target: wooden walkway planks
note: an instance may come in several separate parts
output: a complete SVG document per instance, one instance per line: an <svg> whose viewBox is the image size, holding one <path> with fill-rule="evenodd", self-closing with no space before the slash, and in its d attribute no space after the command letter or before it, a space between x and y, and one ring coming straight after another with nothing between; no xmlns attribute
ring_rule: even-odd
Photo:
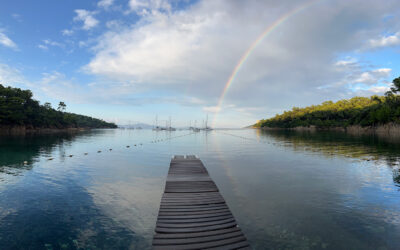
<svg viewBox="0 0 400 250"><path fill-rule="evenodd" d="M236 222L224 199L215 184L212 180L202 162L194 156L175 156L171 161L164 192L161 202L153 240L153 249L250 249L248 242Z"/></svg>

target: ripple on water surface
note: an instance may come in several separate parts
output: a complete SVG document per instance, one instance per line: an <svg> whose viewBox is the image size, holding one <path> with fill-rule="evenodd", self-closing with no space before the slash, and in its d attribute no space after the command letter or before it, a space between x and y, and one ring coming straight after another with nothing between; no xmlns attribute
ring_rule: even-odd
<svg viewBox="0 0 400 250"><path fill-rule="evenodd" d="M199 156L206 166L250 242L257 249L346 249L350 246L355 249L396 249L400 244L399 152L400 144L375 137L357 137L338 133L324 132L318 133L250 130L216 130L209 132L192 133L188 131L116 130L96 130L66 134L38 135L0 137L0 249L150 249L160 199L171 156L175 154L194 154Z"/></svg>

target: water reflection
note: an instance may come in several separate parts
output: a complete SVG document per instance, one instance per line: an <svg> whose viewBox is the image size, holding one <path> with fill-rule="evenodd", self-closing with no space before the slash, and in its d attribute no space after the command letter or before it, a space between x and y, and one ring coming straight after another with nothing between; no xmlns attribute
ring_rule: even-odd
<svg viewBox="0 0 400 250"><path fill-rule="evenodd" d="M0 167L9 166L20 167L26 161L27 168L29 168L31 164L35 162L39 155L50 156L55 149L63 151L64 144L71 144L77 136L89 135L91 133L85 132L70 132L68 133L46 134L32 134L8 136L6 135L0 136Z"/></svg>
<svg viewBox="0 0 400 250"><path fill-rule="evenodd" d="M395 249L400 243L400 204L398 183L398 163L399 145L376 138L353 137L342 134L328 133L315 134L277 131L242 130L201 132L189 135L187 131L178 131L167 133L148 130L94 130L76 134L6 138L0 137L1 165L4 171L0 173L0 249L149 249L171 156L175 154L194 154L200 156L215 181L244 232L255 249L345 249L349 246L355 249ZM28 159L29 164L25 166L21 163Z"/></svg>
<svg viewBox="0 0 400 250"><path fill-rule="evenodd" d="M47 190L44 188L34 188L30 190L24 190L24 197L15 198L21 195L18 188L9 189L0 195L1 200L11 201L6 204L1 202L0 213L0 245L4 249L125 249L130 246L135 246L130 249L142 249L148 247L146 243L142 238L102 213L93 202L92 197L82 188L78 186L66 183L62 183L65 188Z"/></svg>
<svg viewBox="0 0 400 250"><path fill-rule="evenodd" d="M271 138L279 145L285 147L289 147L295 151L306 151L321 154L328 158L335 156L340 156L355 159L361 161L373 161L378 164L383 163L391 168L393 172L393 180L400 188L400 169L399 165L400 149L400 142L392 140L387 137L364 135L359 136L346 134L341 132L321 131L316 132L306 131L276 130L256 130L258 137L270 142Z"/></svg>
<svg viewBox="0 0 400 250"><path fill-rule="evenodd" d="M221 168L222 164L229 168L229 177L215 175L214 168L210 172L216 181L252 245L257 249L395 249L400 243L400 215L399 190L393 182L393 170L397 169L396 163L399 152L398 145L385 141L376 146L372 143L363 142L373 138L360 138L337 134L318 134L298 133L291 131L269 131L250 130L246 131L222 131L218 133L224 135L221 149L225 162L216 164Z"/></svg>
<svg viewBox="0 0 400 250"><path fill-rule="evenodd" d="M118 131L106 130L93 130L76 132L49 134L32 134L0 137L0 249L145 249L149 248L149 240L136 233L135 228L129 227L108 213L106 209L98 202L98 198L107 187L106 183L99 183L103 190L96 190L90 180L92 179L90 167L97 167L92 161L97 159L89 155L85 156L85 160L76 156L72 158L66 156L72 153L76 155L81 154L86 150L94 152L98 145L92 145L94 141L100 142L99 138L114 136ZM104 203L108 206L112 205L113 199L107 199ZM55 159L49 162L49 156ZM73 148L79 144L78 150Z"/></svg>

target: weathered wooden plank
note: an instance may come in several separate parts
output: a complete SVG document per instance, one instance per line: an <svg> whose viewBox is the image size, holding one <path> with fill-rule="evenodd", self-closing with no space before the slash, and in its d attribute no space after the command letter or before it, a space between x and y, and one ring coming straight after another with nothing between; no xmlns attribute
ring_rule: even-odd
<svg viewBox="0 0 400 250"><path fill-rule="evenodd" d="M191 211L187 211L185 212L179 211L173 211L167 210L159 211L159 216L170 215L176 215L180 216L187 215L203 215L212 214L229 211L230 214L229 208L228 210L227 206L226 208L213 210Z"/></svg>
<svg viewBox="0 0 400 250"><path fill-rule="evenodd" d="M211 249L220 250L226 250L239 249L243 248L248 249L249 245L246 239L245 240L235 243L227 245L225 245L209 248L203 248L206 249L213 250Z"/></svg>
<svg viewBox="0 0 400 250"><path fill-rule="evenodd" d="M210 231L220 229L224 229L232 227L234 227L237 225L235 221L227 223L224 224L212 225L200 227L194 227L176 228L160 227L156 227L155 231L158 233L182 233L201 232Z"/></svg>
<svg viewBox="0 0 400 250"><path fill-rule="evenodd" d="M249 246L245 237L238 226L223 197L209 175L207 170L201 161L192 155L189 156L176 156L172 158L161 202L153 240L153 249L211 249L215 248L220 249L234 249L245 248Z"/></svg>
<svg viewBox="0 0 400 250"><path fill-rule="evenodd" d="M211 217L195 218L180 219L182 218L174 219L168 219L158 218L157 225L164 224L175 224L179 225L180 224L184 224L186 225L190 223L196 223L196 226L198 223L209 222L215 222L224 221L229 219L234 220L233 216L230 214L226 215L218 216Z"/></svg>
<svg viewBox="0 0 400 250"><path fill-rule="evenodd" d="M176 239L162 239L155 238L153 241L153 245L177 245L186 244L201 243L219 240L231 238L239 236L243 235L242 234L241 230L237 230L227 233L201 237L187 237Z"/></svg>
<svg viewBox="0 0 400 250"><path fill-rule="evenodd" d="M212 195L208 196L193 196L175 197L162 197L162 201L184 201L188 200L199 201L208 200L223 199L223 197L221 196Z"/></svg>
<svg viewBox="0 0 400 250"><path fill-rule="evenodd" d="M180 239L189 238L208 237L218 235L220 235L240 231L240 228L236 227L231 227L231 228L215 230L203 232L189 233L188 232L184 233L166 234L156 234L154 235L154 239Z"/></svg>
<svg viewBox="0 0 400 250"><path fill-rule="evenodd" d="M172 204L179 204L181 205L187 203L195 204L199 204L203 203L204 205L217 202L224 203L225 203L224 199L222 198L207 198L209 199L203 198L201 198L199 199L182 200L176 199L175 200L169 199L162 199L161 203Z"/></svg>
<svg viewBox="0 0 400 250"><path fill-rule="evenodd" d="M205 197L214 196L222 197L223 196L219 194L221 193L215 192L213 193L197 193L185 194L169 193L165 193L164 192L163 197L170 197L185 198L185 196L192 197L200 197L207 196Z"/></svg>
<svg viewBox="0 0 400 250"><path fill-rule="evenodd" d="M157 220L156 227L163 228L161 227L168 228L187 228L204 227L216 225L228 224L229 223L235 222L235 220L233 217L229 217L226 219L213 221L203 222L198 222L194 221L186 223L180 224L182 223L170 223L163 221L162 222L158 221Z"/></svg>
<svg viewBox="0 0 400 250"><path fill-rule="evenodd" d="M162 200L161 204L165 204L166 205L171 204L186 205L184 204L193 205L210 204L226 203L225 202L223 199L219 198L220 199L195 200L178 201L176 200Z"/></svg>
<svg viewBox="0 0 400 250"><path fill-rule="evenodd" d="M188 215L177 215L173 216L169 215L160 215L159 213L158 219L160 220L164 219L165 220L184 219L191 219L202 218L219 217L217 216L231 215L230 211L228 210L223 212L217 213L219 212L214 212L210 214L206 214Z"/></svg>
<svg viewBox="0 0 400 250"><path fill-rule="evenodd" d="M178 245L154 246L154 249L172 249L176 250L185 249L208 249L212 248L223 249L235 249L234 246L245 246L249 244L246 242L246 238L242 234L241 236L237 236L237 237L220 240L213 241L201 243ZM242 243L243 244L238 244L238 243Z"/></svg>
<svg viewBox="0 0 400 250"><path fill-rule="evenodd" d="M206 205L188 206L180 206L168 205L164 205L160 206L160 210L165 211L179 211L183 212L186 211L188 212L193 211L197 211L212 210L225 209L227 208L226 204L214 204L212 205Z"/></svg>

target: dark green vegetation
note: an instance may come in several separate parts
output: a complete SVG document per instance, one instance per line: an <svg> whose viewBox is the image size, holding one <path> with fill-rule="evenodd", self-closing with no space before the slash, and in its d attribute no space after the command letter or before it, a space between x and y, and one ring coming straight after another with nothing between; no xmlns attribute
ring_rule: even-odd
<svg viewBox="0 0 400 250"><path fill-rule="evenodd" d="M386 124L390 122L400 124L400 96L396 94L400 91L400 77L393 80L393 87L383 96L373 96L369 98L365 97L355 97L348 100L342 100L335 102L327 101L319 105L315 105L303 108L294 107L291 111L286 111L282 114L277 115L273 118L261 120L253 126L256 127L269 127L286 128L314 126L323 128L332 127L345 127L353 125L368 126L376 126Z"/></svg>
<svg viewBox="0 0 400 250"><path fill-rule="evenodd" d="M117 128L115 124L106 122L102 120L86 116L65 112L66 106L65 102L60 102L57 110L53 109L49 103L40 106L39 101L32 99L32 92L29 90L22 90L18 88L5 87L0 84L0 126L12 127L15 126L23 126L34 129L39 128L108 128Z"/></svg>

